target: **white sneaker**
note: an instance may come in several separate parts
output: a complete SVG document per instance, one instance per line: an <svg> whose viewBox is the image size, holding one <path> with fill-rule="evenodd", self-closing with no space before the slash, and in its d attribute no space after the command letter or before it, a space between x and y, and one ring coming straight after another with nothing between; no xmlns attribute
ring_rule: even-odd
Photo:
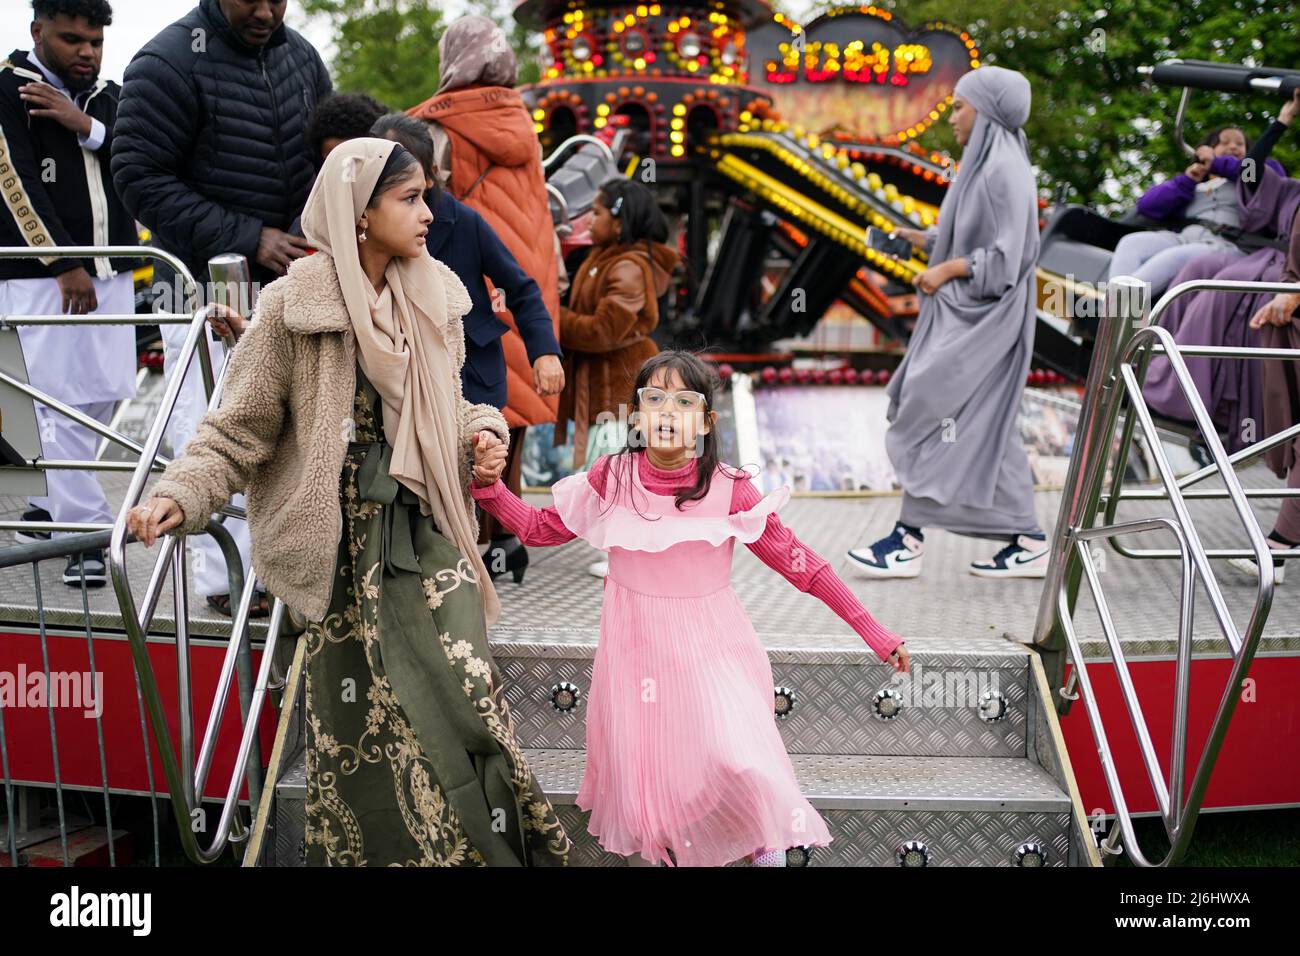
<svg viewBox="0 0 1300 956"><path fill-rule="evenodd" d="M1257 578L1259 574L1257 562L1252 558L1236 558L1228 560L1228 564L1235 569L1253 578ZM1280 585L1284 583L1285 563L1284 559L1273 558L1274 585ZM1268 543L1272 549L1272 539L1268 539ZM1281 549L1289 549L1289 546L1283 545Z"/></svg>
<svg viewBox="0 0 1300 956"><path fill-rule="evenodd" d="M608 574L608 559L602 559L589 565L587 569L590 574L596 577L603 578Z"/></svg>
<svg viewBox="0 0 1300 956"><path fill-rule="evenodd" d="M976 576L996 578L1045 578L1050 561L1050 549L1047 540L1020 535L1016 540L1002 549L990 560L973 562L970 566L970 572Z"/></svg>
<svg viewBox="0 0 1300 956"><path fill-rule="evenodd" d="M901 524L897 524L890 536L880 540L865 549L853 549L847 552L855 568L866 576L880 578L914 578L922 572L923 540L905 530Z"/></svg>

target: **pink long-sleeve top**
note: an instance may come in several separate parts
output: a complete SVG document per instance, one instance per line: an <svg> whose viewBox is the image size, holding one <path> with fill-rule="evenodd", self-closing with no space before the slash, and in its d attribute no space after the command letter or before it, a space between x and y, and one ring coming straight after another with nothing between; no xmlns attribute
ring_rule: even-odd
<svg viewBox="0 0 1300 956"><path fill-rule="evenodd" d="M874 619L826 560L798 539L776 514L770 514L761 538L746 545L757 557L801 591L817 597L854 630L884 660L904 641ZM486 511L515 533L526 546L560 545L577 537L564 524L554 505L538 509L521 500L499 480L486 487L473 481L470 492ZM635 455L642 483L653 493L667 495L693 483L696 462L693 458L683 468L667 471L655 467L642 452ZM762 496L749 477L734 482L730 513L748 510L760 502ZM588 473L588 480L597 493L603 495L609 459L602 456Z"/></svg>

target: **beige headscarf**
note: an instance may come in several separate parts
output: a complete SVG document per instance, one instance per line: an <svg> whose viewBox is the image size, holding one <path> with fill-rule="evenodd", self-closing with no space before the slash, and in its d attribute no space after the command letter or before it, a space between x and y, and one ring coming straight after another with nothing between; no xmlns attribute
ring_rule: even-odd
<svg viewBox="0 0 1300 956"><path fill-rule="evenodd" d="M359 365L382 399L384 435L393 449L390 475L418 495L423 515L431 515L476 573L487 624L495 623L501 611L497 595L480 557L470 516L465 507L458 466L461 381L445 346L444 333L448 318L447 291L436 263L426 251L413 258L392 258L385 272L386 290L378 295L361 267L356 227L396 142L373 137L347 140L330 152L307 200L302 217L303 234L315 248L332 259L356 337Z"/></svg>
<svg viewBox="0 0 1300 956"><path fill-rule="evenodd" d="M474 85L513 87L517 84L517 63L515 54L503 30L493 21L482 15L472 14L460 18L447 27L439 41L439 60L440 80L436 93L443 93Z"/></svg>

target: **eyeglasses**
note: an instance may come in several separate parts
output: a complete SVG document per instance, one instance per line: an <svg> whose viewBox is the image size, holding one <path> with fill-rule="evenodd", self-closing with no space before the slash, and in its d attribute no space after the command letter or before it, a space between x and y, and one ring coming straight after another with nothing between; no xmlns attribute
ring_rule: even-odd
<svg viewBox="0 0 1300 956"><path fill-rule="evenodd" d="M687 390L670 393L658 387L642 387L637 389L638 401L642 407L653 410L665 409L670 401L676 409L683 411L695 411L700 409L705 405L706 396L698 391Z"/></svg>

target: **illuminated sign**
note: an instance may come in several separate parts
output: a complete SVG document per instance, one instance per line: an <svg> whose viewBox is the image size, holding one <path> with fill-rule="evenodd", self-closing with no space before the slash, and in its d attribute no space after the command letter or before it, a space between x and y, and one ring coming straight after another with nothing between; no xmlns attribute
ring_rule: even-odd
<svg viewBox="0 0 1300 956"><path fill-rule="evenodd" d="M763 73L767 81L781 84L795 82L799 78L816 83L839 80L856 83L907 86L909 75L929 73L932 63L929 47L914 43L903 43L891 50L877 41L852 40L842 47L834 42L799 42L804 35L800 33L789 42L779 44L780 60L768 60Z"/></svg>
<svg viewBox="0 0 1300 956"><path fill-rule="evenodd" d="M963 73L979 66L979 53L972 37L942 22L928 22L915 31L908 28L889 12L869 5L831 9L804 27L779 13L747 34L750 84L768 92L781 115L813 130L838 130L867 139L913 138L946 113L954 85Z"/></svg>

